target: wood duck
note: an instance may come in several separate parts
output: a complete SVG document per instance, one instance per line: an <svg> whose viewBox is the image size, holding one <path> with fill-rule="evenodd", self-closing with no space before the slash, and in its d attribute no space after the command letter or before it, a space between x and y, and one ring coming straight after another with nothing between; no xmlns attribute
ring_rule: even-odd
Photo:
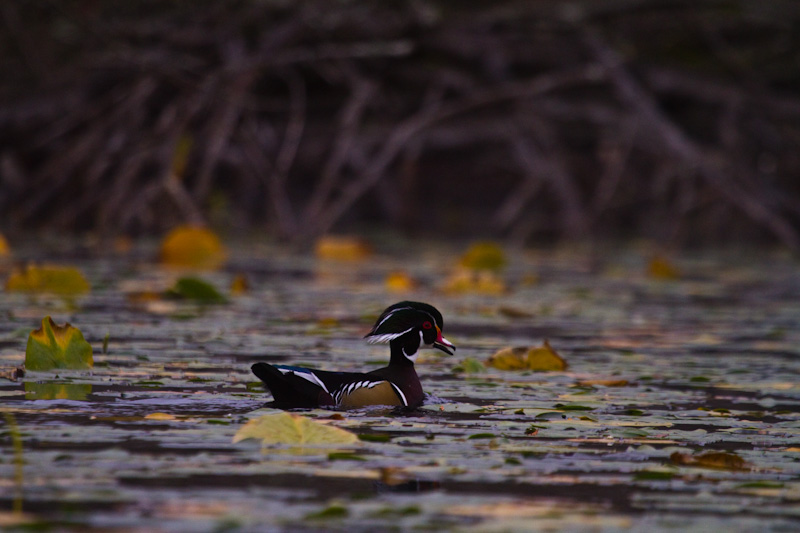
<svg viewBox="0 0 800 533"><path fill-rule="evenodd" d="M273 406L280 408L298 408L331 407L353 408L371 405L389 405L413 408L420 406L425 398L414 365L421 344L434 347L452 356L455 346L442 336L443 320L441 313L431 305L419 302L403 301L388 307L380 316L371 330L365 337L369 343L390 343L391 357L388 366L366 373L339 372L325 371L293 366L257 363L252 366L253 373L264 382L274 398Z"/></svg>

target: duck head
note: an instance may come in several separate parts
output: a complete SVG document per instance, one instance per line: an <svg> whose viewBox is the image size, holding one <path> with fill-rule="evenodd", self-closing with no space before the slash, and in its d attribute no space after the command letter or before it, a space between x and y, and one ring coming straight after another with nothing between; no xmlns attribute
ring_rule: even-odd
<svg viewBox="0 0 800 533"><path fill-rule="evenodd" d="M456 347L442 336L443 320L441 313L433 306L421 302L403 301L388 307L380 316L371 330L365 337L370 343L389 343L392 350L392 358L400 356L413 363L416 358L420 345L430 346L451 355Z"/></svg>

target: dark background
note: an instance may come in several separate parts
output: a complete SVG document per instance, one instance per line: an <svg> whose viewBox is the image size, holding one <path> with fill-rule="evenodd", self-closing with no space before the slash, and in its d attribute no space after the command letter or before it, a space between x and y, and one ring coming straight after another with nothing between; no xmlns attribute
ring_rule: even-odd
<svg viewBox="0 0 800 533"><path fill-rule="evenodd" d="M646 237L671 246L774 242L800 249L800 1L592 1L243 1L235 2L91 1L3 1L0 12L0 231L10 234L29 231L94 232L105 236L155 234L182 222L208 223L228 231L259 231L300 244L324 233L387 226L422 237L493 237L519 244L589 238L601 240Z"/></svg>

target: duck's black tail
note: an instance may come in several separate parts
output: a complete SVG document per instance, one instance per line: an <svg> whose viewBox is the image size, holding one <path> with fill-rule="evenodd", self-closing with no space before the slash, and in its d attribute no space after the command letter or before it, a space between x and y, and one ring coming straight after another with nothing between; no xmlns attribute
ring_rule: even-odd
<svg viewBox="0 0 800 533"><path fill-rule="evenodd" d="M253 364L251 370L266 386L272 394L274 401L272 406L283 409L294 408L311 408L319 406L321 388L305 379L297 376L290 372L286 374L271 364L261 362Z"/></svg>

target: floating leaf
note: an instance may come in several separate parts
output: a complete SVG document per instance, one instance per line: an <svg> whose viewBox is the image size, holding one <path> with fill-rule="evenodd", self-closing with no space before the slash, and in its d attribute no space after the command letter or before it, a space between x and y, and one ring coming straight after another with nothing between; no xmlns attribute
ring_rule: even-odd
<svg viewBox="0 0 800 533"><path fill-rule="evenodd" d="M50 317L46 316L42 321L42 328L30 332L26 349L25 365L28 370L45 371L56 368L79 369L88 369L93 367L92 347L84 338L80 330L67 323L63 327L56 325Z"/></svg>
<svg viewBox="0 0 800 533"><path fill-rule="evenodd" d="M387 291L397 293L407 292L413 290L417 285L416 281L411 278L405 271L396 271L387 275L384 284Z"/></svg>
<svg viewBox="0 0 800 533"><path fill-rule="evenodd" d="M13 291L39 293L50 293L62 296L73 296L88 293L90 289L89 284L81 272L77 268L49 265L29 265L21 270L15 270L8 279L5 287L7 291Z"/></svg>
<svg viewBox="0 0 800 533"><path fill-rule="evenodd" d="M486 365L502 370L523 370L546 371L561 371L566 369L568 365L549 344L546 340L541 347L510 347L504 348L495 353L486 361Z"/></svg>
<svg viewBox="0 0 800 533"><path fill-rule="evenodd" d="M47 383L25 382L24 387L26 400L50 400L63 399L77 401L86 401L92 392L92 384L58 383Z"/></svg>
<svg viewBox="0 0 800 533"><path fill-rule="evenodd" d="M501 278L494 272L489 270L475 270L463 268L457 268L445 281L441 289L447 293L454 294L473 293L491 295L499 295L505 293L507 289L505 284Z"/></svg>
<svg viewBox="0 0 800 533"><path fill-rule="evenodd" d="M154 412L144 416L145 419L150 420L159 420L163 421L170 420L174 420L177 418L173 415L168 413L160 412Z"/></svg>
<svg viewBox="0 0 800 533"><path fill-rule="evenodd" d="M453 370L470 374L475 373L480 373L485 371L486 369L485 365L480 361L472 357L468 357L461 361L460 365Z"/></svg>
<svg viewBox="0 0 800 533"><path fill-rule="evenodd" d="M647 275L652 278L663 280L677 280L680 276L678 271L670 261L664 257L657 255L650 259L647 266Z"/></svg>
<svg viewBox="0 0 800 533"><path fill-rule="evenodd" d="M371 247L363 240L357 237L343 236L326 236L321 238L316 242L315 251L316 256L320 259L342 261L358 261L368 258L372 253Z"/></svg>
<svg viewBox="0 0 800 533"><path fill-rule="evenodd" d="M690 466L715 469L732 470L750 470L749 466L743 458L733 453L723 452L709 452L694 456L677 452L670 455L670 460L673 464L685 466Z"/></svg>
<svg viewBox="0 0 800 533"><path fill-rule="evenodd" d="M348 508L338 505L333 505L318 512L309 514L305 518L309 520L325 520L348 517L349 513Z"/></svg>
<svg viewBox="0 0 800 533"><path fill-rule="evenodd" d="M581 380L575 383L577 386L584 387L600 386L611 387L624 387L629 384L628 380L622 379L591 379L589 380Z"/></svg>
<svg viewBox="0 0 800 533"><path fill-rule="evenodd" d="M171 267L210 270L216 270L225 262L227 253L217 235L209 229L191 226L181 226L172 230L164 239L161 245L160 257L162 264Z"/></svg>
<svg viewBox="0 0 800 533"><path fill-rule="evenodd" d="M460 265L472 270L483 270L498 271L503 269L506 265L507 261L506 256L502 248L497 244L489 241L473 243L460 259Z"/></svg>
<svg viewBox="0 0 800 533"><path fill-rule="evenodd" d="M238 430L233 439L233 444L246 439L258 439L265 445L282 444L315 446L316 445L351 444L359 441L358 435L345 430L320 423L306 417L284 412L279 414L265 415L250 421Z"/></svg>
<svg viewBox="0 0 800 533"><path fill-rule="evenodd" d="M244 294L250 291L250 285L247 277L243 274L239 272L234 278L231 283L230 291L232 295L239 295Z"/></svg>
<svg viewBox="0 0 800 533"><path fill-rule="evenodd" d="M215 287L202 279L190 277L184 277L179 279L173 287L168 290L168 295L174 297L196 301L202 303L213 304L226 303L227 299L217 291Z"/></svg>
<svg viewBox="0 0 800 533"><path fill-rule="evenodd" d="M16 366L18 367L4 368L0 368L0 379L6 379L10 381L16 381L21 378L25 376L25 371L24 366Z"/></svg>

